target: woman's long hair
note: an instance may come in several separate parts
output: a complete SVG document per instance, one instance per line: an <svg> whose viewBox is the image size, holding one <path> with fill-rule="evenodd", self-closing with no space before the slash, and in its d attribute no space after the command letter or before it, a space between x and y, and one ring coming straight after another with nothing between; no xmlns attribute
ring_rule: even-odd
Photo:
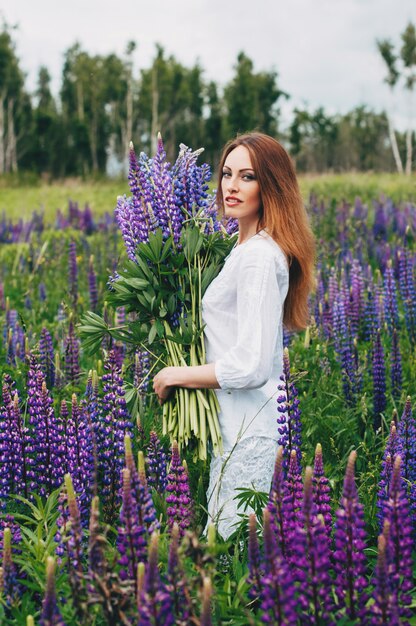
<svg viewBox="0 0 416 626"><path fill-rule="evenodd" d="M258 230L265 229L278 244L286 255L289 266L289 289L284 305L283 321L288 329L297 330L305 328L309 322L308 296L314 287L315 242L297 180L294 166L290 157L278 141L265 134L254 132L241 135L228 142L224 148L219 167L219 176L221 180L225 160L230 152L241 145L248 149L260 190L261 204L260 208ZM218 184L217 201L218 207L223 207L222 185Z"/></svg>

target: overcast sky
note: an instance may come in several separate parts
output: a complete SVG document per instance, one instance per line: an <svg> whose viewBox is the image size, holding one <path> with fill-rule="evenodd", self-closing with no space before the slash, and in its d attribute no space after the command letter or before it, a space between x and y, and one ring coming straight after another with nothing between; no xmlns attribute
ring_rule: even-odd
<svg viewBox="0 0 416 626"><path fill-rule="evenodd" d="M47 66L53 78L54 91L58 92L64 51L77 40L90 54L123 53L127 42L133 39L138 44L135 56L136 72L150 64L155 52L155 42L161 43L167 51L188 67L198 60L205 71L205 78L214 80L223 86L231 76L238 52L242 50L253 60L256 71L275 69L278 74L279 87L290 94L291 98L283 107L284 119L289 120L293 106L306 106L312 110L322 105L328 113L345 112L360 104L367 104L377 112L393 104L397 128L405 128L408 108L404 94L398 91L392 104L389 99L388 89L384 83L385 69L376 47L376 39L389 38L399 47L400 36L409 21L416 23L416 0L146 0L6 0L2 0L0 14L8 24L18 24L18 30L13 34L22 67L27 73L29 90L34 88L38 69L42 64Z"/></svg>

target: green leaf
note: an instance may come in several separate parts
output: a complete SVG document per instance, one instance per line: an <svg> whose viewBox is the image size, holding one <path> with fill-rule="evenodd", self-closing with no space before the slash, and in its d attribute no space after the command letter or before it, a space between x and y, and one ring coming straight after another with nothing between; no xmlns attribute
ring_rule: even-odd
<svg viewBox="0 0 416 626"><path fill-rule="evenodd" d="M153 342L156 336L157 332L157 328L155 323L154 323L149 331L148 340L149 345L151 345Z"/></svg>

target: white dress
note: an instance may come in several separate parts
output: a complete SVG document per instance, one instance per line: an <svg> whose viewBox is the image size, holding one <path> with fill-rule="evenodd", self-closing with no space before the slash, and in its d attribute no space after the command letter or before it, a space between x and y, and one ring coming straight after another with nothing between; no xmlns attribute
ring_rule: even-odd
<svg viewBox="0 0 416 626"><path fill-rule="evenodd" d="M215 363L215 374L221 388L216 391L221 409L219 418L225 454L218 457L212 456L208 492L208 523L214 521L220 535L225 539L231 534L240 520L235 499L237 487L253 487L259 491L269 492L277 449L277 387L283 368L283 305L288 290L289 272L286 258L279 245L263 230L236 247L228 255L222 270L206 291L202 300L202 317L205 325L206 363Z"/></svg>

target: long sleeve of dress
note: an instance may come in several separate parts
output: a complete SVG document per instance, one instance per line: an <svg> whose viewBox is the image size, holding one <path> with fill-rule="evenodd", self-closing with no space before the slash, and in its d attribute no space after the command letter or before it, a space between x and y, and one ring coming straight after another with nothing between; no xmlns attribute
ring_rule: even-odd
<svg viewBox="0 0 416 626"><path fill-rule="evenodd" d="M287 268L279 268L279 261L268 246L260 244L248 246L241 255L238 269L237 284L237 341L225 354L215 362L215 373L221 389L253 389L263 386L271 376L284 298L286 293L282 296L279 287L278 274L287 272Z"/></svg>

